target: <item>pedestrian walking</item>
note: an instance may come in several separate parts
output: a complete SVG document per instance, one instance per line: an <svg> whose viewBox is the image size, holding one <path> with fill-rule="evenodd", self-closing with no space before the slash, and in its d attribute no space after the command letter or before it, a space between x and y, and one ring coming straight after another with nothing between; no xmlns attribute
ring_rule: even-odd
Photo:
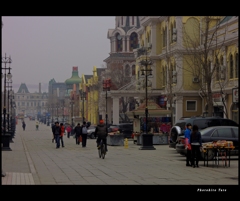
<svg viewBox="0 0 240 201"><path fill-rule="evenodd" d="M53 128L53 132L55 137L56 147L57 148L61 147L60 146L60 141L61 129L59 125L59 122L56 122L54 127Z"/></svg>
<svg viewBox="0 0 240 201"><path fill-rule="evenodd" d="M78 123L76 127L74 129L75 137L76 141L76 145L77 143L79 146L80 143L79 138L81 134L82 130L82 126L81 128L80 123Z"/></svg>
<svg viewBox="0 0 240 201"><path fill-rule="evenodd" d="M52 144L54 142L55 138L54 132L54 128L56 124L56 121L54 125L52 122L52 128L51 126L52 130L53 137L52 140Z"/></svg>
<svg viewBox="0 0 240 201"><path fill-rule="evenodd" d="M85 148L86 147L87 139L87 130L89 126L87 125L85 121L84 121L82 126L82 130L81 134L82 138L82 147Z"/></svg>
<svg viewBox="0 0 240 201"><path fill-rule="evenodd" d="M191 164L193 168L198 167L199 167L198 164L200 156L200 147L202 147L201 133L198 131L198 127L197 125L193 125L192 130L190 137L191 151Z"/></svg>
<svg viewBox="0 0 240 201"><path fill-rule="evenodd" d="M186 128L184 132L185 140L185 149L187 149L186 160L186 166L191 166L190 161L191 163L191 146L189 140L190 138L192 125L189 123L186 125Z"/></svg>
<svg viewBox="0 0 240 201"><path fill-rule="evenodd" d="M25 121L23 121L22 124L23 131L25 131L26 125Z"/></svg>
<svg viewBox="0 0 240 201"><path fill-rule="evenodd" d="M67 131L67 137L70 138L70 134L72 130L71 126L69 124L66 129Z"/></svg>
<svg viewBox="0 0 240 201"><path fill-rule="evenodd" d="M61 132L60 136L60 140L62 147L64 147L64 143L63 138L65 131L65 129L63 123L60 123Z"/></svg>

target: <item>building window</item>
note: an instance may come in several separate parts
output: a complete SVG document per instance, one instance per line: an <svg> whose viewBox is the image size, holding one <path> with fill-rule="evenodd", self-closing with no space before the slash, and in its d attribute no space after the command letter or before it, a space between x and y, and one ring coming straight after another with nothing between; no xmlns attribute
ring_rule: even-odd
<svg viewBox="0 0 240 201"><path fill-rule="evenodd" d="M238 53L236 53L235 58L235 78L238 78L239 66L239 64L238 61L239 63L238 58Z"/></svg>
<svg viewBox="0 0 240 201"><path fill-rule="evenodd" d="M219 81L220 67L219 62L217 57L215 65L216 78L216 81Z"/></svg>
<svg viewBox="0 0 240 201"><path fill-rule="evenodd" d="M232 120L239 124L239 108L238 110L239 106L238 108L238 103L233 103L232 106L232 110L231 108L232 114Z"/></svg>
<svg viewBox="0 0 240 201"><path fill-rule="evenodd" d="M136 75L135 70L135 65L133 65L132 68L132 76L135 76Z"/></svg>
<svg viewBox="0 0 240 201"><path fill-rule="evenodd" d="M166 67L163 67L163 74L162 72L163 80L162 78L163 82L163 87L166 86L167 74Z"/></svg>
<svg viewBox="0 0 240 201"><path fill-rule="evenodd" d="M25 102L22 102L22 106L25 106Z"/></svg>
<svg viewBox="0 0 240 201"><path fill-rule="evenodd" d="M230 59L229 63L230 61L229 66L229 79L232 79L234 74L233 70L234 72L233 65L233 57L231 53L230 58Z"/></svg>
<svg viewBox="0 0 240 201"><path fill-rule="evenodd" d="M127 65L125 67L125 77L129 77L130 75L130 67L131 66Z"/></svg>
<svg viewBox="0 0 240 201"><path fill-rule="evenodd" d="M130 44L130 51L133 51L134 48L135 50L138 46L138 36L135 32L131 34L130 37L130 42L129 40Z"/></svg>
<svg viewBox="0 0 240 201"><path fill-rule="evenodd" d="M44 106L44 102L42 102L42 106Z"/></svg>
<svg viewBox="0 0 240 201"><path fill-rule="evenodd" d="M134 16L132 16L132 25L134 25Z"/></svg>
<svg viewBox="0 0 240 201"><path fill-rule="evenodd" d="M27 106L29 106L29 103L27 101Z"/></svg>
<svg viewBox="0 0 240 201"><path fill-rule="evenodd" d="M123 16L121 16L121 23L123 26Z"/></svg>
<svg viewBox="0 0 240 201"><path fill-rule="evenodd" d="M166 47L166 29L163 29L163 33L162 31L163 35L162 36L163 42L162 40L163 47Z"/></svg>
<svg viewBox="0 0 240 201"><path fill-rule="evenodd" d="M197 109L197 102L195 101L186 101L186 105L187 111L196 111Z"/></svg>
<svg viewBox="0 0 240 201"><path fill-rule="evenodd" d="M173 26L171 22L170 33L170 42L173 43Z"/></svg>
<svg viewBox="0 0 240 201"><path fill-rule="evenodd" d="M118 52L122 52L122 45L123 47L122 42L123 41L122 38L120 36L119 32L117 35L116 33L116 49L117 47L116 51Z"/></svg>

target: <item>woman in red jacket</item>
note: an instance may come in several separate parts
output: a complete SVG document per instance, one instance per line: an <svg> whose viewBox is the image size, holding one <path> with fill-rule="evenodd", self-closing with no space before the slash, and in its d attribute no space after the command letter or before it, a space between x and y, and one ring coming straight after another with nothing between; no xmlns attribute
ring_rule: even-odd
<svg viewBox="0 0 240 201"><path fill-rule="evenodd" d="M64 146L63 137L65 130L63 123L60 124L61 132L60 137L60 141L62 145L63 148Z"/></svg>
<svg viewBox="0 0 240 201"><path fill-rule="evenodd" d="M68 125L66 129L67 131L67 137L70 138L70 134L72 129L70 125Z"/></svg>

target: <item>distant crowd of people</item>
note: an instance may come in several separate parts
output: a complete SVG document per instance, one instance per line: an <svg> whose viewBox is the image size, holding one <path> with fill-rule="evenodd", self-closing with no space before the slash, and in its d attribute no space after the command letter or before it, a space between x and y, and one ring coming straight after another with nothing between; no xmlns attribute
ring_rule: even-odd
<svg viewBox="0 0 240 201"><path fill-rule="evenodd" d="M67 133L67 138L70 138L72 132L73 136L74 134L76 144L79 145L82 143L82 147L85 148L87 144L87 135L90 124L88 124L84 121L82 125L81 126L79 122L75 128L73 128L69 125L66 126L66 129L63 124L63 123L58 124L60 123L57 120L52 126L52 143L56 142L56 147L57 149L60 148L60 144L63 147L65 147L64 144L63 136L65 135L65 129ZM106 125L105 125L103 120L100 120L99 125L97 125L95 132L95 137L98 136L96 141L97 145L97 147L99 147L99 143L101 140L102 139L106 147L106 152L107 150L107 145L106 140L107 134L106 129Z"/></svg>

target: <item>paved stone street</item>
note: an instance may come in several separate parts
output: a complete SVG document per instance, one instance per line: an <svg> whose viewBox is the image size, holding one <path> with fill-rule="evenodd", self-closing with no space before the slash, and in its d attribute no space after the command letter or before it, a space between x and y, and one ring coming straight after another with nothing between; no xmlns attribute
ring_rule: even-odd
<svg viewBox="0 0 240 201"><path fill-rule="evenodd" d="M231 160L231 167L223 167L221 161L219 167L213 166L213 161L209 162L209 167L203 166L203 161L200 161L200 168L185 167L185 158L176 152L176 150L168 147L168 145L153 145L157 150L139 150L139 145L133 144L133 141L129 140L127 149L123 146L108 146L109 151L104 159L100 159L97 151L95 139L87 139L87 148L83 148L75 143L75 139L64 136L65 148L56 149L55 143L52 143L52 135L50 127L44 124L40 124L38 132L35 129L35 121L30 121L25 118L26 126L26 130L22 131L21 122L18 123L15 138L13 138L14 143L10 143L11 151L2 151L2 170L7 174L2 179L2 184L39 184L43 185L48 184L98 184L102 185L117 184L121 184L126 185L131 184L142 185L146 184L161 185L238 185L239 181L238 176L238 160Z"/></svg>

